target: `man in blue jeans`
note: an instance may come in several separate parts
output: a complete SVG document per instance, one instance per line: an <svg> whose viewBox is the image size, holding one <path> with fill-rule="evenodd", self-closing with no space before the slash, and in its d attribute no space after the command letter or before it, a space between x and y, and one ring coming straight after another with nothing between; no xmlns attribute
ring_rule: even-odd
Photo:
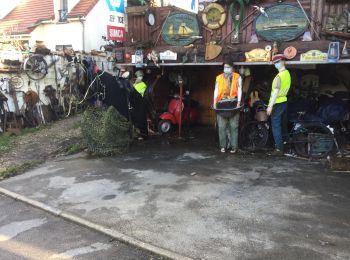
<svg viewBox="0 0 350 260"><path fill-rule="evenodd" d="M282 119L285 115L287 108L287 95L291 85L291 77L289 71L285 67L285 56L280 54L273 56L272 60L276 69L278 70L278 73L272 82L272 86L270 98L267 110L267 115L270 116L271 114L271 121L273 137L275 142L275 149L272 154L275 155L283 155L283 148L282 129L284 130L287 128L286 123Z"/></svg>

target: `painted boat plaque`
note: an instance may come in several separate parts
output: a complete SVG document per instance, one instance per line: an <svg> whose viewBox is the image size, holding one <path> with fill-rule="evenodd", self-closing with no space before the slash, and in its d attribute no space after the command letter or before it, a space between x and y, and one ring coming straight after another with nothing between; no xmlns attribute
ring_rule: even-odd
<svg viewBox="0 0 350 260"><path fill-rule="evenodd" d="M303 34L308 24L307 20L302 10L299 6L288 4L280 4L269 7L265 11L267 16L261 14L256 18L255 23L256 32L259 36L268 41L289 41L293 40L297 38Z"/></svg>
<svg viewBox="0 0 350 260"><path fill-rule="evenodd" d="M193 42L199 35L199 27L197 19L195 16L183 13L178 13L169 16L164 25L161 34L163 39L167 44L171 45L184 46L189 44Z"/></svg>

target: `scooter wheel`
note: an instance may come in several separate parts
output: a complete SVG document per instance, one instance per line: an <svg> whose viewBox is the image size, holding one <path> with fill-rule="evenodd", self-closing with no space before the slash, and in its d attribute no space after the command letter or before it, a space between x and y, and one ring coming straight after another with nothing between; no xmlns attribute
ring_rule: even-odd
<svg viewBox="0 0 350 260"><path fill-rule="evenodd" d="M165 134L169 133L171 129L171 125L172 125L170 121L168 120L161 120L158 124L158 129L159 133L164 134Z"/></svg>

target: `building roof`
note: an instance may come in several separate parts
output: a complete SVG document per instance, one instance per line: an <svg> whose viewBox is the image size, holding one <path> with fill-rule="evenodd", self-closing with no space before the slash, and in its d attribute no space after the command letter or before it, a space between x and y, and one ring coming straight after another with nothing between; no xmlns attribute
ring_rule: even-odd
<svg viewBox="0 0 350 260"><path fill-rule="evenodd" d="M78 17L85 17L94 7L99 1L100 0L81 0L79 3L74 6L72 10L68 13L67 17L69 18Z"/></svg>
<svg viewBox="0 0 350 260"><path fill-rule="evenodd" d="M0 35L2 32L6 32L6 34L27 34L31 33L38 24L43 21L48 20L53 20L55 16L54 11L54 0L22 0L13 10L2 19L0 19ZM84 17L92 10L99 0L80 0L72 9L67 16L68 18L79 17Z"/></svg>
<svg viewBox="0 0 350 260"><path fill-rule="evenodd" d="M5 32L8 34L28 34L34 29L36 24L44 20L49 20L54 19L54 7L53 0L23 0L8 14L2 19L0 19L0 33Z"/></svg>

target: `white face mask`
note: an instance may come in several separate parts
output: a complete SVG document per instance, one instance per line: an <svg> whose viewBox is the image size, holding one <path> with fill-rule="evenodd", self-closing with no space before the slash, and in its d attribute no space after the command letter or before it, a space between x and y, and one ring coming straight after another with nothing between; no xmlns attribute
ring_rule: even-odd
<svg viewBox="0 0 350 260"><path fill-rule="evenodd" d="M229 75L232 73L233 69L229 67L224 67L224 74Z"/></svg>
<svg viewBox="0 0 350 260"><path fill-rule="evenodd" d="M279 62L275 64L274 65L277 70L280 70L282 68L282 64Z"/></svg>

